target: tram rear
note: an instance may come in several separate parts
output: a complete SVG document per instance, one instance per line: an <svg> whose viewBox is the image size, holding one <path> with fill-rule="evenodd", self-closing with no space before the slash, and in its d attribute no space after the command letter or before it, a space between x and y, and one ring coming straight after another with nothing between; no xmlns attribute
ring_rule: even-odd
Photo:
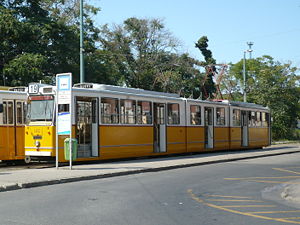
<svg viewBox="0 0 300 225"><path fill-rule="evenodd" d="M24 158L24 130L26 110L26 101L27 95L24 87L20 87L12 88L1 87L0 94L0 160L3 161L10 162L8 161L23 160Z"/></svg>

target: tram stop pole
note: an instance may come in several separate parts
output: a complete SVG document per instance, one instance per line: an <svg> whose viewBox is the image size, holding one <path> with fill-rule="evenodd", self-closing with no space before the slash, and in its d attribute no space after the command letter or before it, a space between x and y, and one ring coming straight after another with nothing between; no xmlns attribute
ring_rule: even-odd
<svg viewBox="0 0 300 225"><path fill-rule="evenodd" d="M70 171L72 168L72 74L70 73L63 73L61 74L57 74L56 77L56 167L58 170L59 152L59 135L69 135L69 151Z"/></svg>

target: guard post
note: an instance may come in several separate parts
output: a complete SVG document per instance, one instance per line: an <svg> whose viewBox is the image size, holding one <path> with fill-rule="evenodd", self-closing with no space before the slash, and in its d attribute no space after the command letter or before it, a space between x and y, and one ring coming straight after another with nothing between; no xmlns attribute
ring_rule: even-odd
<svg viewBox="0 0 300 225"><path fill-rule="evenodd" d="M56 94L57 98L56 99L56 122L57 120L56 127L56 167L58 170L59 152L58 147L59 149L59 143L58 139L60 135L69 135L71 141L72 139L72 74L70 73L62 73L56 75L56 89L57 93ZM69 154L70 158L69 157L70 170L72 170L72 140L69 148L70 152Z"/></svg>

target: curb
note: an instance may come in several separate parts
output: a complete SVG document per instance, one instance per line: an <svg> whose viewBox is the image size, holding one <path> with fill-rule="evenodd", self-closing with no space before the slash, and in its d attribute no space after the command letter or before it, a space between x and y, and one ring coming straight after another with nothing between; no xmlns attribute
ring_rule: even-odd
<svg viewBox="0 0 300 225"><path fill-rule="evenodd" d="M250 159L261 158L272 156L289 154L298 153L300 152L300 150L292 150L294 151L281 152L277 153L273 153L262 155L247 156L235 158L222 159L203 162L193 163L181 164L168 166L164 166L155 168L137 169L136 170L111 173L95 175L88 175L76 177L72 177L45 181L40 181L24 183L15 183L7 184L0 186L0 192L3 192L23 189L30 188L45 186L59 184L68 183L91 180L107 178L119 176L131 175L136 174L152 172L156 172L181 168L195 167L196 166L207 165L234 161Z"/></svg>

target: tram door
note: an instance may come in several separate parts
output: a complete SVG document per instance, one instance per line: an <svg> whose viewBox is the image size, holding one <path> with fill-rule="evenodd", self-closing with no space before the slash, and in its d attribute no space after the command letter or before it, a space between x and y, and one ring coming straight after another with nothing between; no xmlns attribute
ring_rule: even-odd
<svg viewBox="0 0 300 225"><path fill-rule="evenodd" d="M165 107L166 109L165 104L161 103L154 103L154 119L153 123L154 129L154 141L153 139L154 147L154 152L166 152L166 123L165 116L166 118Z"/></svg>
<svg viewBox="0 0 300 225"><path fill-rule="evenodd" d="M241 128L242 135L241 133L242 139L242 145L243 147L247 147L248 145L248 111L241 111L242 125L242 130Z"/></svg>
<svg viewBox="0 0 300 225"><path fill-rule="evenodd" d="M1 146L5 151L1 152L3 153L2 157L12 159L16 156L24 156L24 134L25 112L25 105L24 101L3 100L2 109L3 126L2 130L4 131L2 137L2 142L3 146Z"/></svg>
<svg viewBox="0 0 300 225"><path fill-rule="evenodd" d="M78 158L96 157L99 155L98 150L98 99L89 97L76 97L76 116L75 120L76 128L76 137L78 141Z"/></svg>
<svg viewBox="0 0 300 225"><path fill-rule="evenodd" d="M209 107L205 107L204 109L205 123L205 147L209 149L214 147L214 119L213 115L214 111L213 108Z"/></svg>
<svg viewBox="0 0 300 225"><path fill-rule="evenodd" d="M12 100L4 100L3 103L3 123L5 132L3 134L3 141L4 139L3 146L5 157L10 157L11 153L16 154L16 142L17 144L15 133L15 126L14 107L14 101Z"/></svg>
<svg viewBox="0 0 300 225"><path fill-rule="evenodd" d="M25 153L24 150L25 139L24 134L24 129L26 114L26 107L25 101L20 100L16 100L15 103L15 146L15 152L16 156L24 156Z"/></svg>

